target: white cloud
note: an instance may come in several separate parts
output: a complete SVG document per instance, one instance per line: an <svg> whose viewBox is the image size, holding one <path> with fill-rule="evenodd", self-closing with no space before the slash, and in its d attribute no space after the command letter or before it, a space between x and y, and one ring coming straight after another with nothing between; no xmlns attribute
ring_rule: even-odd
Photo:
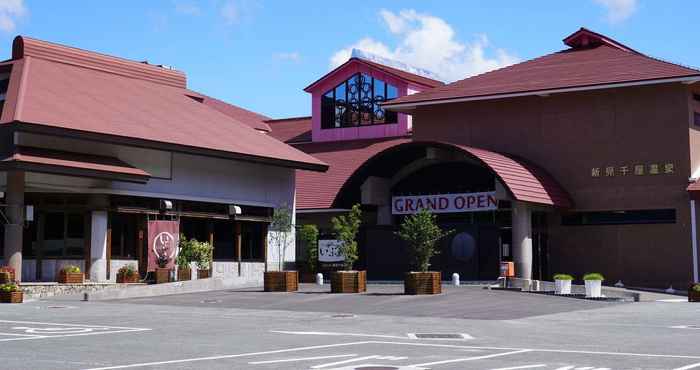
<svg viewBox="0 0 700 370"><path fill-rule="evenodd" d="M637 0L595 0L596 3L604 7L606 11L606 17L609 22L613 24L619 23L624 21L630 17L636 11L637 7Z"/></svg>
<svg viewBox="0 0 700 370"><path fill-rule="evenodd" d="M7 32L11 32L15 30L17 18L20 18L26 14L27 10L24 4L24 0L0 0L0 30Z"/></svg>
<svg viewBox="0 0 700 370"><path fill-rule="evenodd" d="M298 62L301 60L301 56L299 52L293 51L295 52L283 52L277 53L274 55L275 59L286 61Z"/></svg>
<svg viewBox="0 0 700 370"><path fill-rule="evenodd" d="M201 10L198 6L197 4L188 2L177 2L175 5L175 11L180 14L187 15L196 16L201 14Z"/></svg>
<svg viewBox="0 0 700 370"><path fill-rule="evenodd" d="M354 47L383 57L400 61L414 66L432 71L448 81L453 81L508 65L518 62L519 59L505 50L496 48L491 45L486 35L478 35L472 42L463 42L457 39L453 28L442 19L428 14L419 13L414 10L403 10L397 13L386 10L380 10L380 17L390 32L399 38L397 45L393 48L370 37L366 37L334 53L330 60L332 69L347 61Z"/></svg>
<svg viewBox="0 0 700 370"><path fill-rule="evenodd" d="M229 0L224 3L221 9L220 13L224 20L228 24L232 24L237 23L240 17L240 12L238 7L234 0Z"/></svg>

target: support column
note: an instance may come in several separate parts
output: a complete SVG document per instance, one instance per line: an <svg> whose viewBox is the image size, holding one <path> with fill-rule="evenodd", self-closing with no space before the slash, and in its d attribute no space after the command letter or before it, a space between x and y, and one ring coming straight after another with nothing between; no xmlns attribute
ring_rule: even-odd
<svg viewBox="0 0 700 370"><path fill-rule="evenodd" d="M235 221L234 240L236 254L236 258L238 263L238 275L241 276L242 272L242 253L241 246L242 242L241 231L241 225L240 221Z"/></svg>
<svg viewBox="0 0 700 370"><path fill-rule="evenodd" d="M90 230L91 234L90 241L90 264L89 277L92 282L103 282L107 281L107 262L108 216L107 208L109 204L109 199L105 196L95 196L89 201L93 209L90 216L91 218Z"/></svg>
<svg viewBox="0 0 700 370"><path fill-rule="evenodd" d="M513 202L512 215L512 250L516 273L517 278L532 279L532 235L531 212L527 205L521 202Z"/></svg>
<svg viewBox="0 0 700 370"><path fill-rule="evenodd" d="M15 279L20 282L22 281L22 252L23 240L24 208L25 173L21 171L7 171L7 178L6 195L5 195L7 206L5 210L8 222L5 226L4 247L4 259L6 264L15 270Z"/></svg>

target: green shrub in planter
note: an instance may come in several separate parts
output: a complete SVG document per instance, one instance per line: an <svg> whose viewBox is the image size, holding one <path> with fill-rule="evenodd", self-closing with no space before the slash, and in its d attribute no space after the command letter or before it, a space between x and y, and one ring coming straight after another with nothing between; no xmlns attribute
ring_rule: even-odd
<svg viewBox="0 0 700 370"><path fill-rule="evenodd" d="M19 287L16 284L12 283L7 283L9 284L4 284L0 285L0 292L7 293L16 292L20 291Z"/></svg>
<svg viewBox="0 0 700 370"><path fill-rule="evenodd" d="M598 280L600 281L605 280L603 275L599 273L588 273L583 276L583 280L585 281L590 280Z"/></svg>
<svg viewBox="0 0 700 370"><path fill-rule="evenodd" d="M700 284L694 284L691 289L696 292L700 292Z"/></svg>
<svg viewBox="0 0 700 370"><path fill-rule="evenodd" d="M565 280L569 281L574 280L574 277L572 275L560 273L558 273L553 276L553 280Z"/></svg>
<svg viewBox="0 0 700 370"><path fill-rule="evenodd" d="M61 269L61 272L66 273L80 273L81 271L81 269L77 266L73 265L69 265L64 267Z"/></svg>

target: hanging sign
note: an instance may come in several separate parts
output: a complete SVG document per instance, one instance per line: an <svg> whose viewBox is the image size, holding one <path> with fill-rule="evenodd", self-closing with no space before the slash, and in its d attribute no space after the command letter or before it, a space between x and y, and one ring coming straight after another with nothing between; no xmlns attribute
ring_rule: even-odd
<svg viewBox="0 0 700 370"><path fill-rule="evenodd" d="M318 258L319 262L330 263L340 262L344 262L345 259L340 248L341 241L337 240L318 240Z"/></svg>
<svg viewBox="0 0 700 370"><path fill-rule="evenodd" d="M175 267L175 260L178 250L179 228L179 221L164 221L148 221L147 225L148 235L148 260L147 271L155 271L159 265L159 261L166 262L165 267L171 269Z"/></svg>
<svg viewBox="0 0 700 370"><path fill-rule="evenodd" d="M433 213L451 213L466 212L487 211L496 210L498 207L496 196L496 191L490 192L468 193L433 195L403 196L398 196L392 197L392 214L398 215L413 214L418 212L423 209Z"/></svg>

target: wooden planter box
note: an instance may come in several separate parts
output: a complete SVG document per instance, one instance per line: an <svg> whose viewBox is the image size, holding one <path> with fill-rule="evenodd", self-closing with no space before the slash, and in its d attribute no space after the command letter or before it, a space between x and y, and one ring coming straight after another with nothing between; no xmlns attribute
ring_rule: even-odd
<svg viewBox="0 0 700 370"><path fill-rule="evenodd" d="M6 269L0 269L0 284L2 284L11 283L15 281L15 275L14 271ZM6 279L5 276L10 276Z"/></svg>
<svg viewBox="0 0 700 370"><path fill-rule="evenodd" d="M692 290L692 284L688 289L688 302L700 302L700 292Z"/></svg>
<svg viewBox="0 0 700 370"><path fill-rule="evenodd" d="M198 279L203 279L212 277L209 269L203 270L202 269L198 269L197 276L198 274Z"/></svg>
<svg viewBox="0 0 700 370"><path fill-rule="evenodd" d="M116 278L116 282L119 283L138 283L140 279L138 272L130 276L123 275L118 273Z"/></svg>
<svg viewBox="0 0 700 370"><path fill-rule="evenodd" d="M290 292L298 290L298 271L270 271L264 273L264 291L269 292Z"/></svg>
<svg viewBox="0 0 700 370"><path fill-rule="evenodd" d="M81 272L75 273L60 271L59 274L58 282L64 284L83 284L84 282L84 274Z"/></svg>
<svg viewBox="0 0 700 370"><path fill-rule="evenodd" d="M156 284L167 283L170 281L170 272L171 270L167 268L156 268L155 274L156 280Z"/></svg>
<svg viewBox="0 0 700 370"><path fill-rule="evenodd" d="M299 282L302 283L316 283L316 273L315 273L304 272L299 275Z"/></svg>
<svg viewBox="0 0 700 370"><path fill-rule="evenodd" d="M192 280L192 270L188 268L186 269L179 268L177 271L177 280L180 281L187 281Z"/></svg>
<svg viewBox="0 0 700 370"><path fill-rule="evenodd" d="M23 292L21 291L17 291L15 292L0 292L0 303L22 303L23 301Z"/></svg>
<svg viewBox="0 0 700 370"><path fill-rule="evenodd" d="M441 272L430 271L428 272L407 272L404 279L404 290L405 294L410 295L437 294L441 294Z"/></svg>
<svg viewBox="0 0 700 370"><path fill-rule="evenodd" d="M360 293L366 291L366 271L336 271L331 273L331 293Z"/></svg>

